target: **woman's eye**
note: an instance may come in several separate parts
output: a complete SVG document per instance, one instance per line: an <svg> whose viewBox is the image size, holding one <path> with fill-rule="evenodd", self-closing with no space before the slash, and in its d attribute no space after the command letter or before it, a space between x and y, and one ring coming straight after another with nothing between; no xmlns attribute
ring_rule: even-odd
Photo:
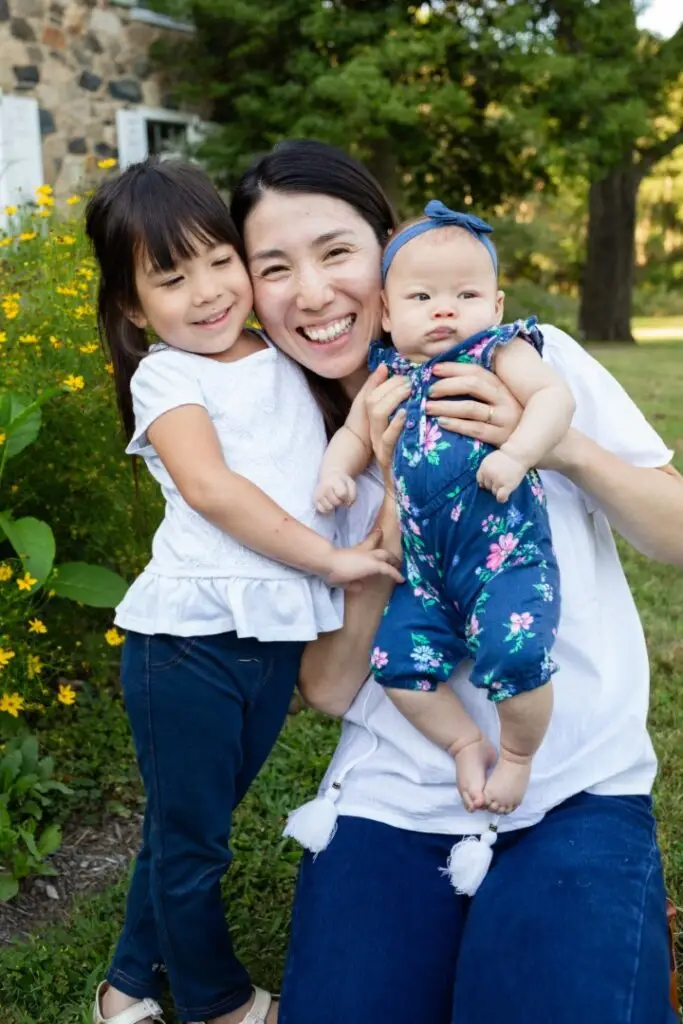
<svg viewBox="0 0 683 1024"><path fill-rule="evenodd" d="M281 264L279 265L273 265L263 268L258 276L265 278L274 276L285 273L289 268L285 265Z"/></svg>
<svg viewBox="0 0 683 1024"><path fill-rule="evenodd" d="M327 258L333 258L344 255L348 255L350 250L344 247L337 247L332 249L326 254Z"/></svg>

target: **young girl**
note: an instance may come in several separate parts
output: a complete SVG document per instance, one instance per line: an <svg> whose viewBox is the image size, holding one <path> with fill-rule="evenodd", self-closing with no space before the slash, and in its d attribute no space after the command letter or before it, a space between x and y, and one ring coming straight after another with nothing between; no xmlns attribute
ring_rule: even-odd
<svg viewBox="0 0 683 1024"><path fill-rule="evenodd" d="M393 348L376 342L371 351L371 368L385 363L391 372L406 376L403 428L394 457L394 473L408 582L395 589L377 634L371 664L372 672L402 713L421 731L455 758L457 785L468 811L486 808L496 814L510 813L521 801L528 782L532 757L544 737L552 707L551 676L555 668L550 656L559 616L558 576L541 485L532 468L561 440L570 424L575 404L563 381L541 360L542 338L533 319L501 327L504 294L497 285L497 257L485 222L431 201L424 217L396 231L383 254L383 328L392 334ZM495 372L526 408L519 426L499 451L451 433L447 440L424 410L435 363L448 360L480 363ZM369 428L362 389L345 424L327 448L316 495L320 511L354 499L354 479L368 464ZM446 682L459 663L468 657L474 661L470 680L497 703L501 726L499 759Z"/></svg>
<svg viewBox="0 0 683 1024"><path fill-rule="evenodd" d="M181 1020L218 1024L257 1024L276 1019L269 994L255 988L234 954L221 902L220 881L228 865L231 815L264 762L281 728L297 677L303 643L342 624L342 597L329 589L379 572L400 578L383 550L334 548L331 523L314 510L313 491L325 445L323 422L300 369L258 332L244 325L252 310L252 289L242 258L240 240L223 201L203 173L188 164L146 162L103 184L87 207L87 231L100 266L99 323L113 363L119 405L130 441L126 452L141 456L161 487L166 503L164 518L154 538L152 560L117 609L116 623L127 631L122 663L122 684L147 797L143 842L130 889L124 927L106 982L99 987L93 1017L95 1024L147 1024L161 1019L157 999L165 970ZM148 333L160 341L148 347Z"/></svg>

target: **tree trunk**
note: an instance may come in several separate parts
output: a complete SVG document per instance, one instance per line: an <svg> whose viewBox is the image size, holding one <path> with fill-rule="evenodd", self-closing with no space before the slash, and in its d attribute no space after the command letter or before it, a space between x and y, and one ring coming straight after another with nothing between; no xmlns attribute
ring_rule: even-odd
<svg viewBox="0 0 683 1024"><path fill-rule="evenodd" d="M634 257L637 195L642 175L631 161L626 165L612 172L602 180L592 182L589 194L589 219L587 253L582 285L580 315L580 328L585 341L633 341L631 330L631 311L634 276Z"/></svg>
<svg viewBox="0 0 683 1024"><path fill-rule="evenodd" d="M371 155L368 161L367 165L382 187L395 210L400 206L401 188L399 170L394 153L394 147L389 139L375 142L372 147Z"/></svg>

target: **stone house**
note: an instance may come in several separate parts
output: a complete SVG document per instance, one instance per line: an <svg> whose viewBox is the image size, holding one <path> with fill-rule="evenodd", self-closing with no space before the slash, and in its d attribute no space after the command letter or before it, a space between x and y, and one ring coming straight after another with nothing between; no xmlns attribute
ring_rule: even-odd
<svg viewBox="0 0 683 1024"><path fill-rule="evenodd" d="M0 210L31 197L38 184L51 184L58 198L75 192L92 177L98 161L114 157L124 167L151 154L182 151L186 143L196 141L203 127L198 113L174 108L167 97L163 77L152 69L148 55L151 44L161 37L175 38L194 29L148 9L147 0L0 0Z"/></svg>

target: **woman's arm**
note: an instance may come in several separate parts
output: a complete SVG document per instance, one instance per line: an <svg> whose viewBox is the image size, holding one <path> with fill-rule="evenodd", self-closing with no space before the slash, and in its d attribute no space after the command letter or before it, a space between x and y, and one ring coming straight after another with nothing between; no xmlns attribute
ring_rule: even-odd
<svg viewBox="0 0 683 1024"><path fill-rule="evenodd" d="M641 553L655 560L683 566L683 478L674 467L644 468L634 466L603 448L579 431L570 430L565 440L560 443L552 454L546 467L559 471L579 487L593 496L617 531Z"/></svg>
<svg viewBox="0 0 683 1024"><path fill-rule="evenodd" d="M577 430L572 429L541 467L561 472L583 490L592 495L604 510L611 523L636 549L652 558L678 565L683 563L683 480L673 467L665 466L653 469L636 467L605 449ZM443 363L434 368L441 378L432 388L432 400L427 403L427 412L436 416L443 427L499 447L505 442L517 425L522 413L521 407L503 384L490 372L479 366ZM463 401L453 402L452 397L469 396Z"/></svg>

